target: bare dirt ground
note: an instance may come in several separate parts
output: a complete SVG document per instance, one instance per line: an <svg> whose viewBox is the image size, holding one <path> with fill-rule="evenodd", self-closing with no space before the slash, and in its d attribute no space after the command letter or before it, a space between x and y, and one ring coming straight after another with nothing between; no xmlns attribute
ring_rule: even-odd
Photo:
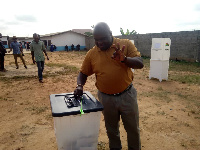
<svg viewBox="0 0 200 150"><path fill-rule="evenodd" d="M30 53L24 55L28 67L27 71L23 66L22 62L18 59L20 67L19 69L15 69L14 59L12 55L5 55L5 67L8 71L4 73L0 73L0 144L0 150L57 150L57 145L54 130L54 125L51 110L49 95L54 94L72 92L76 85L76 80L78 72L72 66L80 68L85 52L47 52L51 60L44 62L46 63L44 73L44 83L42 84L38 82L36 65L32 64ZM185 84L171 80L170 79L170 74L173 74L177 72L169 72L169 76L169 80L160 82L154 79L150 80L148 79L149 67L145 66L142 70L135 70L135 75L133 83L138 92L138 102L140 114L140 123L142 150L200 150L200 95L200 86L195 84ZM99 144L98 145L99 149L108 149L108 140L104 124L103 115L100 121L99 139L98 137ZM97 90L95 86L95 76L90 76L84 88L85 91L89 91L96 97ZM121 122L120 128L123 150L127 149L126 133Z"/></svg>

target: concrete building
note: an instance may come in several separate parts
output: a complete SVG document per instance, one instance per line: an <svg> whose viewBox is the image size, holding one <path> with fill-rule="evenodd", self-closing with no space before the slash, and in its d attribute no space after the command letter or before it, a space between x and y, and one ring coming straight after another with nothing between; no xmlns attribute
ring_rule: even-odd
<svg viewBox="0 0 200 150"><path fill-rule="evenodd" d="M76 49L76 45L80 44L80 50L82 50L86 48L86 38L87 36L81 33L75 32L71 30L68 31L55 33L43 35L41 35L41 40L44 41L45 44L48 48L52 44L56 46L56 51L60 51L65 50L65 46L68 45L68 49L71 50L71 45L73 44L75 47Z"/></svg>
<svg viewBox="0 0 200 150"><path fill-rule="evenodd" d="M75 50L78 43L80 46L80 51L88 47L86 46L87 40L87 35L83 34L86 32L91 32L92 34L92 30L90 29L72 29L72 30L61 32L53 33L42 35L40 35L41 40L44 42L47 47L48 51L51 45L52 44L56 46L56 51L61 51L65 50L65 46L68 45L68 49L71 50L71 46L73 43ZM19 42L20 41L21 41L25 49L25 43L29 42L29 43L33 41L33 37L17 37ZM5 47L8 48L9 48L9 44L7 44L11 42L8 42L12 40L12 37L11 36L9 40L7 40L7 36L3 36L2 40Z"/></svg>
<svg viewBox="0 0 200 150"><path fill-rule="evenodd" d="M2 38L0 40L1 40L3 45L4 45L5 48L8 48L8 36L2 36Z"/></svg>

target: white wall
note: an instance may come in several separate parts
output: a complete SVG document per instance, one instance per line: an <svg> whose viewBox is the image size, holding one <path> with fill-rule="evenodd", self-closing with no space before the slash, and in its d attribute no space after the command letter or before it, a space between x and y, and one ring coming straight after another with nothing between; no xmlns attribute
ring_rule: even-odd
<svg viewBox="0 0 200 150"><path fill-rule="evenodd" d="M7 36L2 36L2 38L0 38L1 41L7 41Z"/></svg>
<svg viewBox="0 0 200 150"><path fill-rule="evenodd" d="M41 40L47 40L48 43L48 40L51 40L51 42L53 45L60 46L64 46L66 45L71 46L73 43L75 47L76 45L80 44L80 46L84 46L86 45L85 40L85 36L80 34L78 34L70 31L68 32L59 34L46 37L41 37ZM24 40L24 41L28 42L32 42L33 40L33 38L28 39Z"/></svg>
<svg viewBox="0 0 200 150"><path fill-rule="evenodd" d="M82 46L83 46L87 45L85 43L85 36L83 35L71 32L67 32L65 33L64 33L52 36L52 37L51 41L53 45L60 46L64 46L66 45L71 46L71 44L74 44L75 47L78 43L79 44Z"/></svg>
<svg viewBox="0 0 200 150"><path fill-rule="evenodd" d="M29 39L21 40L27 42L32 42L33 40L33 38Z"/></svg>
<svg viewBox="0 0 200 150"><path fill-rule="evenodd" d="M46 41L51 40L52 40L52 37L42 37L39 39L44 40L48 40Z"/></svg>

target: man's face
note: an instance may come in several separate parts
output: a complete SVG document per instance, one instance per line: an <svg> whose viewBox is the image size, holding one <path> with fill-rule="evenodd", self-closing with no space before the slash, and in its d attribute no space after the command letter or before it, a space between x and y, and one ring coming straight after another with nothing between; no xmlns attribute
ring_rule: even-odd
<svg viewBox="0 0 200 150"><path fill-rule="evenodd" d="M95 33L94 36L95 43L97 47L98 47L103 51L107 50L108 49L109 49L112 44L112 35L108 33Z"/></svg>
<svg viewBox="0 0 200 150"><path fill-rule="evenodd" d="M34 40L37 44L39 41L39 37L35 37Z"/></svg>

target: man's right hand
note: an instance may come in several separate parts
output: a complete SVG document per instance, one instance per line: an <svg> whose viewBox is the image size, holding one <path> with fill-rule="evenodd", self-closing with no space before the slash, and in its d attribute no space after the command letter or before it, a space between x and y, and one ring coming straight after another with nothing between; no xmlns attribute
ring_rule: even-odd
<svg viewBox="0 0 200 150"><path fill-rule="evenodd" d="M35 62L37 61L33 60L33 64L35 64Z"/></svg>
<svg viewBox="0 0 200 150"><path fill-rule="evenodd" d="M74 95L75 99L79 99L83 94L83 86L81 85L77 85L76 89L74 91Z"/></svg>

